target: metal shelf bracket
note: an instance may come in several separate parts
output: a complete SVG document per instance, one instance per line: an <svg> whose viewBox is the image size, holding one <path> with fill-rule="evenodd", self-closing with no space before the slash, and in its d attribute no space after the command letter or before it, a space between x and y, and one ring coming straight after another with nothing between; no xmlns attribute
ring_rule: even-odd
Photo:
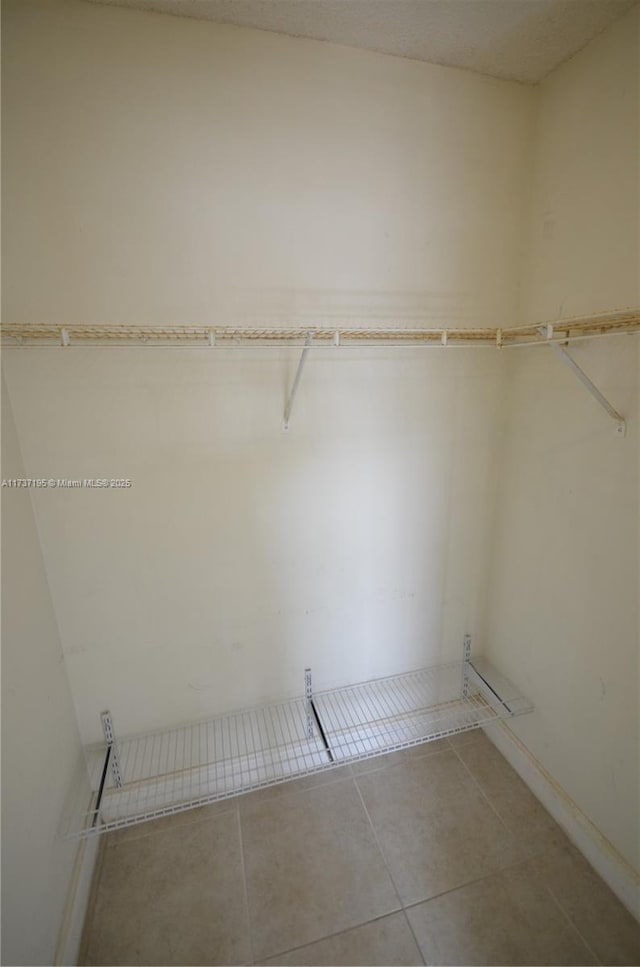
<svg viewBox="0 0 640 967"><path fill-rule="evenodd" d="M615 422L616 426L616 436L625 437L626 433L626 422L624 418L603 395L563 346L551 341L553 337L553 326L549 326L540 327L538 331L549 341L549 346L558 357L577 377L591 395Z"/></svg>
<svg viewBox="0 0 640 967"><path fill-rule="evenodd" d="M312 739L314 736L314 731L312 701L313 696L312 685L311 668L305 668L305 692L306 714L306 731L307 737Z"/></svg>
<svg viewBox="0 0 640 967"><path fill-rule="evenodd" d="M110 750L110 761L114 787L118 788L122 787L122 778L118 753L116 745L112 719L110 711L106 711L101 714L101 720L104 737L108 750Z"/></svg>
<svg viewBox="0 0 640 967"><path fill-rule="evenodd" d="M312 345L312 341L313 337L310 333L305 340L305 345L301 355L295 377L291 389L285 410L283 422L283 431L288 432L290 418L293 406L306 360L308 354Z"/></svg>
<svg viewBox="0 0 640 967"><path fill-rule="evenodd" d="M463 647L462 682L462 698L467 699L469 691L469 669L471 658L471 636L467 634L464 637Z"/></svg>

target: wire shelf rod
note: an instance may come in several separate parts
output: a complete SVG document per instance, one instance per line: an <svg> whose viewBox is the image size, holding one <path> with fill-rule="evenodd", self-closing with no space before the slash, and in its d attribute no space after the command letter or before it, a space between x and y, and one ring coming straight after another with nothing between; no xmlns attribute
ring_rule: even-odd
<svg viewBox="0 0 640 967"><path fill-rule="evenodd" d="M454 350L495 350L497 345L492 341L464 341L447 343L447 346L434 342L416 342L396 343L390 342L363 341L340 345L340 356L344 357L349 350L378 349L407 351L447 349ZM555 343L562 345L601 339L610 339L617 336L632 336L640 333L640 327L635 326L624 330L609 331L584 334L569 334L549 340L514 341L500 344L497 348L507 350L519 348L528 348ZM76 344L75 348L115 351L122 350L126 351L148 349L181 352L199 352L203 347L192 344L148 344L134 343L123 345L115 342L111 344L103 343L92 343L81 348ZM236 353L267 350L289 351L304 348L302 344L290 343L220 345L217 349L218 353ZM54 350L60 348L55 345L42 343L21 344L2 341L1 345L6 350ZM316 346L314 352L323 351L329 352L329 346Z"/></svg>
<svg viewBox="0 0 640 967"><path fill-rule="evenodd" d="M563 334L557 342L636 332L640 329L640 308L632 307L578 317L554 320L550 322L508 327L471 327L425 326L357 327L341 325L338 319L333 325L268 327L262 326L160 326L65 324L5 323L0 329L0 335L5 345L34 348L34 339L66 349L79 345L99 346L110 343L153 347L176 343L182 347L196 343L196 347L216 351L222 348L255 348L259 346L295 346L303 349L303 361L312 345L344 349L363 345L376 346L451 348L456 346L485 345L501 348L529 345L549 344L550 340L540 335L539 328L552 329Z"/></svg>

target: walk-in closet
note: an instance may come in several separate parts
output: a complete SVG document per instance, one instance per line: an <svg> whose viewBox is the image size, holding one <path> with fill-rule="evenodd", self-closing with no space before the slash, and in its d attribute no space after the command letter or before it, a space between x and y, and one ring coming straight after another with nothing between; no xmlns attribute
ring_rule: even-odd
<svg viewBox="0 0 640 967"><path fill-rule="evenodd" d="M2 962L6 964L637 964L640 958L640 458L639 5L626 0L8 0L3 5L2 576Z"/></svg>

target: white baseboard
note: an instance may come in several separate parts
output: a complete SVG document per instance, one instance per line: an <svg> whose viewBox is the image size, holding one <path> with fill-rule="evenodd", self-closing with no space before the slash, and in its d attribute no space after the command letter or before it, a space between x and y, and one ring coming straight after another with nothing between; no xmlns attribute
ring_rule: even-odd
<svg viewBox="0 0 640 967"><path fill-rule="evenodd" d="M485 728L486 734L564 831L568 837L636 919L640 919L640 875L598 829L546 770L539 761L516 736L505 722Z"/></svg>
<svg viewBox="0 0 640 967"><path fill-rule="evenodd" d="M100 837L94 836L80 841L77 853L55 957L55 965L77 965L84 926L90 896L92 881L100 844Z"/></svg>

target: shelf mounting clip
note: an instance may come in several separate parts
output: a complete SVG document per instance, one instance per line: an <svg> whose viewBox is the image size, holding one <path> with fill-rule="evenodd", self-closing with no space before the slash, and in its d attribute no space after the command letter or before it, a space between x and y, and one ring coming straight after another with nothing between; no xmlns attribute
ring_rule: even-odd
<svg viewBox="0 0 640 967"><path fill-rule="evenodd" d="M286 433L289 429L289 422L294 402L300 382L306 359L312 345L312 334L308 334L305 339L305 343L298 365L296 373L285 409L283 424L283 429Z"/></svg>
<svg viewBox="0 0 640 967"><path fill-rule="evenodd" d="M564 347L555 342L551 341L553 337L553 326L543 326L538 328L538 332L547 341L549 346L563 363L573 372L591 395L615 422L616 426L616 435L623 438L626 434L626 422L624 418L604 396Z"/></svg>
<svg viewBox="0 0 640 967"><path fill-rule="evenodd" d="M467 700L469 692L469 669L471 658L471 636L467 634L464 636L463 647L462 683L462 698Z"/></svg>

